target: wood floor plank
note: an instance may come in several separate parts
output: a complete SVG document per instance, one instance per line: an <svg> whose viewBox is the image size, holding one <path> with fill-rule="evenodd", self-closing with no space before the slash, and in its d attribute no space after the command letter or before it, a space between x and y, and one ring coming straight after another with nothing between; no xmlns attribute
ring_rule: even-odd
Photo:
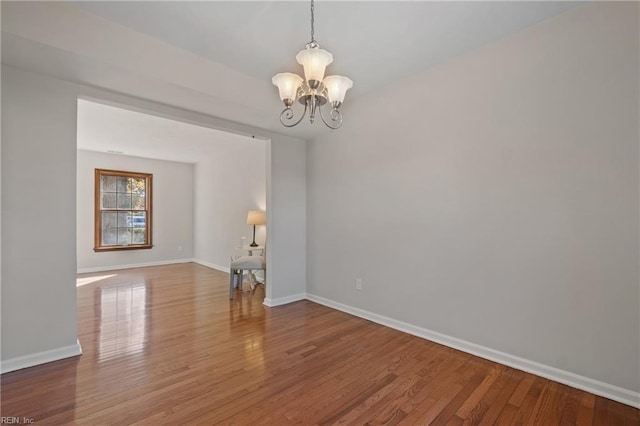
<svg viewBox="0 0 640 426"><path fill-rule="evenodd" d="M513 405L508 402L503 408L494 423L496 426L505 425L509 425L513 424L518 411L518 407Z"/></svg>
<svg viewBox="0 0 640 426"><path fill-rule="evenodd" d="M591 426L593 423L594 409L596 397L595 395L586 393L581 393L579 396L580 403L578 407L577 412L576 425L581 426Z"/></svg>
<svg viewBox="0 0 640 426"><path fill-rule="evenodd" d="M233 300L228 300L228 275L196 264L178 264L81 275L78 288L78 335L84 352L81 356L5 374L0 377L2 415L32 418L39 425L87 425L236 424L240 425L335 424L433 424L634 425L640 425L640 410L439 345L308 301L271 308L263 306L264 290L237 292Z"/></svg>
<svg viewBox="0 0 640 426"><path fill-rule="evenodd" d="M563 386L563 390L565 394L565 398L562 404L561 410L562 409L559 423L562 425L571 425L576 424L577 421L578 409L580 405L580 393L578 390L571 388L567 386Z"/></svg>
<svg viewBox="0 0 640 426"><path fill-rule="evenodd" d="M527 425L532 426L539 425L543 420L551 424L559 424L563 407L562 404L562 400L565 394L561 392L561 385L558 383L549 381L543 390L537 402L535 409L535 415L530 417Z"/></svg>
<svg viewBox="0 0 640 426"><path fill-rule="evenodd" d="M511 396L508 402L513 406L520 407L523 401L535 380L535 376L530 375L526 375L520 383L516 389Z"/></svg>
<svg viewBox="0 0 640 426"><path fill-rule="evenodd" d="M484 396L492 387L498 378L503 372L504 370L502 366L496 366L485 375L481 383L477 386L458 410L456 414L461 418L466 419L470 417L473 411Z"/></svg>
<svg viewBox="0 0 640 426"><path fill-rule="evenodd" d="M535 410L542 391L549 381L542 378L535 378L531 387L524 398L514 419L513 424L516 425L525 425L528 421L530 417L535 416Z"/></svg>
<svg viewBox="0 0 640 426"><path fill-rule="evenodd" d="M454 417L461 418L455 415L460 406L464 403L483 380L483 376L481 374L477 374L472 377L470 381L463 386L459 393L455 395L455 397L451 399L447 405L431 423L435 425L443 425L445 424Z"/></svg>

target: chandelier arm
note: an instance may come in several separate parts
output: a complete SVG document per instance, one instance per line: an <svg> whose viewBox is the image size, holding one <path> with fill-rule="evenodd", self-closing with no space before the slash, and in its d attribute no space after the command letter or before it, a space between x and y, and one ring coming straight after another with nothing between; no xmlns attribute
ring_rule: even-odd
<svg viewBox="0 0 640 426"><path fill-rule="evenodd" d="M321 119L326 126L332 129L339 129L342 125L343 120L341 112L337 109L332 109L329 115L331 122L336 123L335 125L332 125L328 123L324 116L322 110L324 109L321 107L319 107Z"/></svg>
<svg viewBox="0 0 640 426"><path fill-rule="evenodd" d="M293 127L299 124L306 115L308 107L307 101L305 104L304 111L298 120L292 124L285 123L285 120L289 120L293 119L294 112L292 108L288 106L284 109L280 115L280 121L283 126L288 127Z"/></svg>

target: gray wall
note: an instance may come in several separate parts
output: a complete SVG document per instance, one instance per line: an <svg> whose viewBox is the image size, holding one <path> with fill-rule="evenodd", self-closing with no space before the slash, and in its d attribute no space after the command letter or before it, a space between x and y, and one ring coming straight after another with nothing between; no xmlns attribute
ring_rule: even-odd
<svg viewBox="0 0 640 426"><path fill-rule="evenodd" d="M108 268L130 265L169 261L193 258L194 205L194 168L193 164L95 152L83 150L77 150L77 271ZM138 250L94 252L94 172L96 168L149 173L153 173L152 215L153 219L152 238L153 248L148 250Z"/></svg>
<svg viewBox="0 0 640 426"><path fill-rule="evenodd" d="M282 138L277 144L273 143L268 146L267 155L270 159L267 163L267 174L277 185L267 186L267 205L286 205L288 209L277 215L267 215L267 297L278 303L277 299L283 299L297 295L296 299L303 298L306 291L306 167L305 162L298 159L306 157L306 145L292 138L286 139ZM277 260L271 255L272 246L281 247L289 247L288 253L290 257L277 267L273 262ZM269 286L269 282L277 282L278 286ZM299 176L305 176L305 179L300 179ZM304 245L300 246L301 241Z"/></svg>
<svg viewBox="0 0 640 426"><path fill-rule="evenodd" d="M307 273L308 293L634 391L639 391L639 210L638 3L602 3L587 5L405 79L346 105L344 128L310 143L307 148ZM363 291L356 291L353 280L363 278Z"/></svg>
<svg viewBox="0 0 640 426"><path fill-rule="evenodd" d="M246 223L248 210L265 210L266 202L266 144L264 140L234 137L226 140L220 138L214 142L220 147L217 153L204 154L194 168L195 192L194 219L195 232L194 239L194 256L198 262L224 270L229 269L230 255L246 255L247 252L234 250L241 242L241 237L245 237L245 244L251 244L253 227ZM260 245L265 243L266 226L256 226L256 240Z"/></svg>
<svg viewBox="0 0 640 426"><path fill-rule="evenodd" d="M75 239L76 213L76 96L67 88L42 79L35 79L2 67L2 304L1 308L2 360L76 344L76 243Z"/></svg>
<svg viewBox="0 0 640 426"><path fill-rule="evenodd" d="M269 268L267 298L282 297L305 292L305 194L305 145L303 141L239 124L91 87L66 82L6 66L2 66L2 273L2 362L76 344L76 116L77 98L83 97L187 122L269 139L267 161L267 213L271 220L267 231L280 236L267 241Z"/></svg>

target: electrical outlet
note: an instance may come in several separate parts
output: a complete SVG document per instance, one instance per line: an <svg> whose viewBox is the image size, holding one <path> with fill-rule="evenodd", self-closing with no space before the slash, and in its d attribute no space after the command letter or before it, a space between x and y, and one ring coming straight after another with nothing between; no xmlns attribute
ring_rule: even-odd
<svg viewBox="0 0 640 426"><path fill-rule="evenodd" d="M177 250L178 252L182 252L183 248L182 245L178 245Z"/></svg>
<svg viewBox="0 0 640 426"><path fill-rule="evenodd" d="M355 281L355 286L356 290L362 290L362 279L360 278L356 278Z"/></svg>

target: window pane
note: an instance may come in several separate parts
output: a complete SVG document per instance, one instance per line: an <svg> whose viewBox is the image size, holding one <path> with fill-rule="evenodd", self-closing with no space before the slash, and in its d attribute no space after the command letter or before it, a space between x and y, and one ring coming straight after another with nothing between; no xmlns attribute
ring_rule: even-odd
<svg viewBox="0 0 640 426"><path fill-rule="evenodd" d="M125 193L118 193L117 196L117 209L121 210L127 210L131 209L131 194Z"/></svg>
<svg viewBox="0 0 640 426"><path fill-rule="evenodd" d="M132 233L130 228L118 228L118 236L117 243L120 245L127 245L131 244L132 236L131 238Z"/></svg>
<svg viewBox="0 0 640 426"><path fill-rule="evenodd" d="M117 228L116 224L117 220L117 213L103 213L101 218L102 222L102 245L113 245L117 244Z"/></svg>
<svg viewBox="0 0 640 426"><path fill-rule="evenodd" d="M102 196L102 209L115 209L116 207L116 194L114 193L103 193Z"/></svg>
<svg viewBox="0 0 640 426"><path fill-rule="evenodd" d="M120 193L126 193L128 188L128 182L129 178L122 176L118 176L117 178L116 176L117 182L117 192Z"/></svg>
<svg viewBox="0 0 640 426"><path fill-rule="evenodd" d="M146 201L144 196L136 195L136 193L132 194L132 203L131 208L134 210L144 210L146 209L146 205L145 203Z"/></svg>
<svg viewBox="0 0 640 426"><path fill-rule="evenodd" d="M134 228L145 228L146 226L146 212L132 212L132 213L127 219L128 226Z"/></svg>
<svg viewBox="0 0 640 426"><path fill-rule="evenodd" d="M126 212L119 212L117 213L118 217L118 221L117 224L119 228L127 228L131 226L131 218L132 212L128 211Z"/></svg>
<svg viewBox="0 0 640 426"><path fill-rule="evenodd" d="M131 192L134 194L139 195L144 197L146 194L146 179L144 178L132 178L130 183L131 187Z"/></svg>
<svg viewBox="0 0 640 426"><path fill-rule="evenodd" d="M102 189L103 192L115 192L116 190L116 177L114 176L109 176L101 175L101 179Z"/></svg>
<svg viewBox="0 0 640 426"><path fill-rule="evenodd" d="M133 228L133 243L136 244L143 244L146 242L145 239L145 228Z"/></svg>

